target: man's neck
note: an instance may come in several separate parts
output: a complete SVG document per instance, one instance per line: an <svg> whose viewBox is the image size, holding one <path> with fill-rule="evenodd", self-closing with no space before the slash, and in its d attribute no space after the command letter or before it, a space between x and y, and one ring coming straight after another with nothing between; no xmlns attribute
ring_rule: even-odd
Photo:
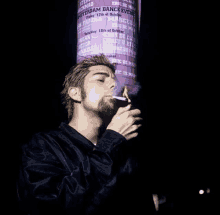
<svg viewBox="0 0 220 215"><path fill-rule="evenodd" d="M102 127L103 123L102 119L93 114L85 113L81 113L75 114L72 119L69 123L69 127L70 126L76 130L78 132L89 140L95 145L97 144L98 138L100 134L100 128Z"/></svg>

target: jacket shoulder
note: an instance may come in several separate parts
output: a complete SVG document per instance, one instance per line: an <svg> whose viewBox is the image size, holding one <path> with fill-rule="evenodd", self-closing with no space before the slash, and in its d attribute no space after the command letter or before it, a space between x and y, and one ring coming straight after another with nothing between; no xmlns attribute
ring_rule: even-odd
<svg viewBox="0 0 220 215"><path fill-rule="evenodd" d="M33 158L35 157L40 159L44 158L44 159L48 157L49 158L54 158L51 160L55 160L56 154L53 148L56 144L55 143L58 137L62 135L62 131L58 129L56 130L52 130L48 131L38 132L32 135L30 139L26 143L21 146L23 154Z"/></svg>
<svg viewBox="0 0 220 215"><path fill-rule="evenodd" d="M32 135L32 136L29 142L42 140L43 141L47 141L47 138L54 138L58 137L63 136L63 133L61 129L52 129L54 130L50 130L38 132Z"/></svg>

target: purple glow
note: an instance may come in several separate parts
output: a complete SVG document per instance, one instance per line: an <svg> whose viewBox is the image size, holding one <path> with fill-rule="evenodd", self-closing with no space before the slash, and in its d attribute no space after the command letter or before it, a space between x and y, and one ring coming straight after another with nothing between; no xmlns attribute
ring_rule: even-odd
<svg viewBox="0 0 220 215"><path fill-rule="evenodd" d="M136 81L136 66L137 32L137 27L136 6L140 0L78 0L77 27L77 63L89 56L98 55L102 53L106 55L111 63L116 63L116 69L117 85L113 95L121 97L124 86L127 86L129 95L136 95L140 89L140 85ZM137 13L141 13L139 9Z"/></svg>

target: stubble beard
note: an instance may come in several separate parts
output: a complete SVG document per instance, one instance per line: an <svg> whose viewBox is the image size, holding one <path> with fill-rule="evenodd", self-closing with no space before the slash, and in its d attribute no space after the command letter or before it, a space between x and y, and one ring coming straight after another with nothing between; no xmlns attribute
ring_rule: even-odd
<svg viewBox="0 0 220 215"><path fill-rule="evenodd" d="M118 108L116 104L116 100L113 99L109 97L103 96L98 105L98 110L94 112L103 120L103 127L107 127L110 122L115 114L117 113ZM86 99L86 95L87 96L84 88L82 88L82 99L83 101Z"/></svg>
<svg viewBox="0 0 220 215"><path fill-rule="evenodd" d="M103 119L103 121L106 127L109 124L113 117L117 112L118 108L116 105L116 104L115 100L110 98L104 97L103 97L99 103L98 108L98 114L101 119Z"/></svg>
<svg viewBox="0 0 220 215"><path fill-rule="evenodd" d="M100 113L103 116L109 117L113 117L116 113L118 108L117 108L115 100L110 98L104 97L103 97L99 103L98 108L99 115Z"/></svg>

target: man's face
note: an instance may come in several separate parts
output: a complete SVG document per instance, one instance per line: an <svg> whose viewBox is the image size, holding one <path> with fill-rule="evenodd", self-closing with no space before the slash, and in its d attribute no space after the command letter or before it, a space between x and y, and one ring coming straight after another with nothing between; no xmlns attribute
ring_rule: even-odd
<svg viewBox="0 0 220 215"><path fill-rule="evenodd" d="M86 97L85 98L82 102L83 106L86 110L95 112L101 116L111 116L115 114L117 110L114 100L112 99L113 91L114 88L116 83L116 79L110 68L102 65L97 65L99 66L93 66L89 68L89 72L85 78L84 83L84 89Z"/></svg>

